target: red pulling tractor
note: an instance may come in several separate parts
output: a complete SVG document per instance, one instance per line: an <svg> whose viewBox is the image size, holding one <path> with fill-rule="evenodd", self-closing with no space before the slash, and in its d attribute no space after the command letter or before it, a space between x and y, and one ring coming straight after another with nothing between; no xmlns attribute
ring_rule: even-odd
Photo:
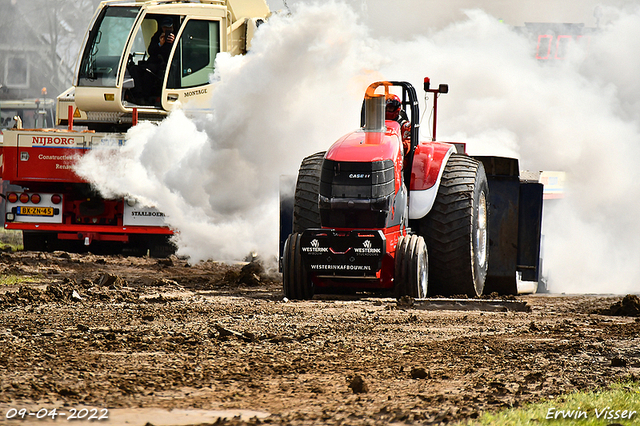
<svg viewBox="0 0 640 426"><path fill-rule="evenodd" d="M447 84L431 90L429 80L425 77L424 90L433 94L434 110L433 141L418 141L420 115L416 91L410 83L397 81L372 83L367 90L362 109L361 128L341 138L326 151L306 157L301 163L293 197L281 190L281 264L285 297L292 299L310 299L317 293L334 293L347 291L393 291L396 297L408 296L420 298L432 295L465 295L476 298L484 293L516 294L518 280L538 281L543 188L541 183L520 181L518 159L497 157L470 157L464 153L464 144L435 142L437 96L448 92ZM385 117L386 102L391 96L400 100L400 115L410 122L408 126Z"/></svg>

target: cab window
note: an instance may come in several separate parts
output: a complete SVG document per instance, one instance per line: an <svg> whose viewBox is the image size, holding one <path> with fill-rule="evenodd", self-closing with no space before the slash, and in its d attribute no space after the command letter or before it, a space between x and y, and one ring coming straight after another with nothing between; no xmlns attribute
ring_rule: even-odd
<svg viewBox="0 0 640 426"><path fill-rule="evenodd" d="M139 7L106 7L90 33L80 65L78 80L78 86L89 86L116 87L119 63L131 29L139 12Z"/></svg>
<svg viewBox="0 0 640 426"><path fill-rule="evenodd" d="M189 20L186 24L173 57L167 83L167 87L171 89L178 89L199 86L209 83L214 70L215 57L220 50L220 21Z"/></svg>

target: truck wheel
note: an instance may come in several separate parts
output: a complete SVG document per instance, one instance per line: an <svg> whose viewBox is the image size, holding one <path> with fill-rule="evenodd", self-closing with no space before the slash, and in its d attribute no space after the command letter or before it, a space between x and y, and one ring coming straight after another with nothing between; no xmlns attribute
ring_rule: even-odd
<svg viewBox="0 0 640 426"><path fill-rule="evenodd" d="M476 297L482 295L488 267L488 184L483 164L466 155L452 154L445 167L433 208L420 224L420 234L424 236L429 248L430 260L429 281L431 293L446 295L465 294L471 297Z"/></svg>
<svg viewBox="0 0 640 426"><path fill-rule="evenodd" d="M320 190L320 177L325 151L323 151L304 158L300 166L295 189L293 219L293 232L301 232L308 228L320 228L320 215L318 203L318 199Z"/></svg>
<svg viewBox="0 0 640 426"><path fill-rule="evenodd" d="M46 251L47 247L47 234L40 232L36 232L22 231L23 249L25 251Z"/></svg>
<svg viewBox="0 0 640 426"><path fill-rule="evenodd" d="M177 252L177 246L172 241L170 236L165 236L157 236L154 238L150 238L149 252L149 256L153 258L166 258Z"/></svg>
<svg viewBox="0 0 640 426"><path fill-rule="evenodd" d="M302 262L300 243L301 234L297 233L293 233L287 239L285 243L283 259L283 290L285 297L294 300L307 300L313 298L314 292L312 283L308 273Z"/></svg>
<svg viewBox="0 0 640 426"><path fill-rule="evenodd" d="M403 296L408 296L416 298L421 298L426 297L428 288L428 259L426 245L422 236L411 235L413 236L401 236L398 241L395 263L395 281L394 290L396 298L400 298Z"/></svg>

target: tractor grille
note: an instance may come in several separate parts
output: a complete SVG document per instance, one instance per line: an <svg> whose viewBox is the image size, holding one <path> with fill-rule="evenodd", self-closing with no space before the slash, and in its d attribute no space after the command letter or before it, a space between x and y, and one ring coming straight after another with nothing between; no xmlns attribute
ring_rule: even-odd
<svg viewBox="0 0 640 426"><path fill-rule="evenodd" d="M395 193L394 164L392 160L388 160L365 163L361 162L341 162L325 159L322 167L320 183L320 195L319 202L322 227L341 228L385 228L387 221L387 217L391 207Z"/></svg>
<svg viewBox="0 0 640 426"><path fill-rule="evenodd" d="M320 189L320 195L329 198L375 199L385 197L394 193L394 161L388 160L367 163L359 162L339 162L325 159L322 167Z"/></svg>

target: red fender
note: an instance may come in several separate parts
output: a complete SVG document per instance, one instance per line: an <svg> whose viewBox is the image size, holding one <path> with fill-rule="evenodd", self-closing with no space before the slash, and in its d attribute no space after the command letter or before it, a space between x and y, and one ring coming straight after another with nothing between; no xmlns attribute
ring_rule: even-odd
<svg viewBox="0 0 640 426"><path fill-rule="evenodd" d="M441 174L441 170L444 166L449 155L449 151L453 149L453 145L447 143L437 142L420 142L417 146L414 155L410 188L411 191L422 190L428 189L434 186L438 180L438 178Z"/></svg>

